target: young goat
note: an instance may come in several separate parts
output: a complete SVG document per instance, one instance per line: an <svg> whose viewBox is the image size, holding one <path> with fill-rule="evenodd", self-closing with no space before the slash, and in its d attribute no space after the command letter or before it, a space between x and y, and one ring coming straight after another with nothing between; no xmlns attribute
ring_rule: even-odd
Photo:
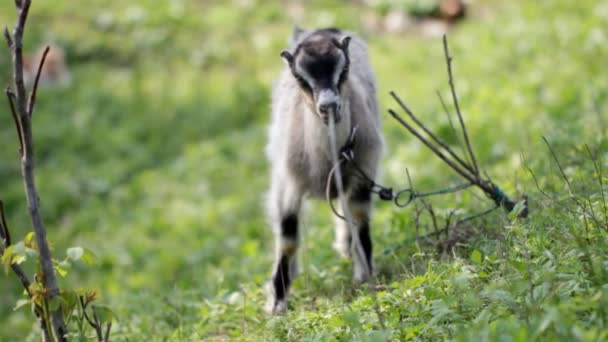
<svg viewBox="0 0 608 342"><path fill-rule="evenodd" d="M272 121L269 132L269 142L266 153L271 163L271 186L268 199L268 213L275 233L276 258L269 287L269 297L266 310L272 314L287 311L287 296L289 287L297 269L297 251L299 243L299 212L304 197L324 198L329 175L333 165L328 135L328 120L334 120L336 143L338 147L345 145L353 128L357 127L354 149L354 161L372 180L376 176L383 145L381 136L374 76L369 64L366 44L360 39L347 34L337 29L325 29L308 32L296 28L291 41L290 51L282 51L281 56L287 64L274 87L272 99ZM372 274L372 244L370 234L371 184L359 177L351 163L342 163L342 178L349 211L352 215L358 237L351 238L348 223L337 218L335 249L344 257L354 256L354 281L361 282L368 281ZM360 242L365 256L358 258L354 242ZM332 178L330 194L333 199L338 195Z"/></svg>

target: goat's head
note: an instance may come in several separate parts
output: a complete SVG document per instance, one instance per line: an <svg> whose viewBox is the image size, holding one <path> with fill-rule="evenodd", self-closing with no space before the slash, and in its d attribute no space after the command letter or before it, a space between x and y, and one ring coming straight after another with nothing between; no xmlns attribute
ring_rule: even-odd
<svg viewBox="0 0 608 342"><path fill-rule="evenodd" d="M295 48L293 54L288 51L282 51L281 56L289 66L292 74L295 78L313 110L322 120L326 125L333 116L336 123L340 122L343 114L341 110L343 104L342 95L343 86L347 79L350 63L348 49L351 37L347 36L340 37L338 30L328 29L314 32L303 39Z"/></svg>

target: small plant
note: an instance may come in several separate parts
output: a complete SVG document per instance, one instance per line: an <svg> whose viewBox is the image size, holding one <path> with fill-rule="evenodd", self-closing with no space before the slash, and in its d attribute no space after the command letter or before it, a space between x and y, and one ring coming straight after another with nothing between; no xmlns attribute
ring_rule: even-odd
<svg viewBox="0 0 608 342"><path fill-rule="evenodd" d="M46 234L46 229L42 219L39 198L35 180L32 121L38 85L45 60L50 48L45 49L39 64L32 89L28 96L25 88L22 38L31 2L30 0L15 0L18 13L18 19L12 35L6 28L4 35L12 54L14 84L16 93L9 86L6 91L20 143L21 169L29 212L32 222L33 230L21 241L13 243L6 218L3 202L0 200L0 256L6 272L11 269L21 283L28 298L17 301L16 309L30 304L40 326L43 341L66 341L72 335L69 328L75 324L77 331L76 336L87 339L87 325L94 329L98 341L104 342L108 341L112 321L115 317L108 308L92 304L97 298L96 292L86 290L58 289L57 275L65 277L72 263L80 260L90 265L94 263L95 257L92 252L81 247L72 247L67 250L65 259L61 261L53 258ZM30 257L36 260L33 283L20 265Z"/></svg>

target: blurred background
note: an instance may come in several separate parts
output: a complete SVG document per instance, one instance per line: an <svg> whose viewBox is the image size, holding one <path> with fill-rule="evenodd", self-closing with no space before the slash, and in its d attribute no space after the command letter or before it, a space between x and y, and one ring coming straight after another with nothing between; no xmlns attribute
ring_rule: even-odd
<svg viewBox="0 0 608 342"><path fill-rule="evenodd" d="M489 1L471 0L466 2L431 0L289 1L234 0L230 1L143 0L133 1L92 0L83 2L38 0L33 2L24 42L30 68L36 65L40 48L49 43L53 49L39 93L34 123L38 183L43 212L55 256L63 259L66 247L78 245L94 250L99 262L91 268L76 264L61 284L99 289L101 301L110 305L121 319L114 329L117 340L145 340L230 339L243 333L243 323L250 327L253 339L276 339L275 328L260 312L264 297L260 289L270 273L273 240L263 214L263 194L269 183L268 166L263 153L269 119L269 95L271 84L283 66L278 53L285 47L294 22L305 28L338 27L356 31L369 42L372 63L377 75L387 152L382 163L383 182L396 187L406 187L405 168L409 169L418 188L431 190L461 181L385 113L387 108L397 108L387 92L394 89L425 122L449 142L456 142L435 91L450 97L440 35L447 31L454 62L456 85L477 156L486 170L510 194L518 196L534 188L521 164L522 151L534 163L549 159L542 147L542 134L564 145L604 138L608 98L606 64L608 53L608 4L604 1ZM333 236L330 214L324 203L311 204L306 216L303 253L303 278L295 285L302 298L323 294L329 299L350 292L350 265L337 260L330 246ZM13 239L21 239L31 230L20 175L17 138L5 96L0 98L0 197L5 202ZM373 235L378 253L377 262L387 284L401 278L412 250L380 253L394 242L412 236L411 212L377 202ZM30 309L12 310L22 291L11 274L0 276L0 341L16 341L34 337ZM440 209L456 208L466 213L491 205L477 194L464 193L438 200ZM16 17L12 0L0 3L0 25L12 28ZM10 85L10 53L0 48L0 85Z"/></svg>

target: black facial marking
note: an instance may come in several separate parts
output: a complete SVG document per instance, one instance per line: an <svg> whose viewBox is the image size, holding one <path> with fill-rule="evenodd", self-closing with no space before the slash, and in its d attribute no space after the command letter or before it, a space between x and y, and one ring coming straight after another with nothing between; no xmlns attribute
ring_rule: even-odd
<svg viewBox="0 0 608 342"><path fill-rule="evenodd" d="M282 218L281 225L281 235L286 238L293 239L293 240L297 239L298 233L298 216L294 214L290 214Z"/></svg>
<svg viewBox="0 0 608 342"><path fill-rule="evenodd" d="M348 55L334 43L340 36L342 32L336 29L330 28L321 30L314 32L298 45L294 52L294 62L291 66L292 73L303 90L312 95L319 89L330 89L339 94L340 87L346 79L348 68ZM308 80L300 74L299 70L305 70L308 75L314 80L314 84L309 84ZM343 70L337 70L338 64L343 57L346 63ZM334 74L339 72L338 84L334 84Z"/></svg>
<svg viewBox="0 0 608 342"><path fill-rule="evenodd" d="M276 272L273 277L273 284L276 296L276 300L283 300L290 285L289 270L289 261L287 256L282 256L277 266Z"/></svg>
<svg viewBox="0 0 608 342"><path fill-rule="evenodd" d="M372 247L372 243L370 233L370 229L369 222L365 222L360 225L359 230L359 237L367 262L369 267L371 272Z"/></svg>

